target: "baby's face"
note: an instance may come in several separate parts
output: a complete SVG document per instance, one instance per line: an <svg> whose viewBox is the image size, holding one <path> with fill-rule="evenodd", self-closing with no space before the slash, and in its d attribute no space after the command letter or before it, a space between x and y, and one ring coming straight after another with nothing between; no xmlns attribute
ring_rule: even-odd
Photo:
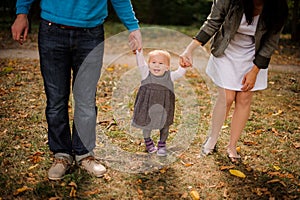
<svg viewBox="0 0 300 200"><path fill-rule="evenodd" d="M168 59L166 56L158 54L159 55L151 56L149 59L149 64L148 62L150 72L154 75L157 76L163 76L165 72L169 70Z"/></svg>

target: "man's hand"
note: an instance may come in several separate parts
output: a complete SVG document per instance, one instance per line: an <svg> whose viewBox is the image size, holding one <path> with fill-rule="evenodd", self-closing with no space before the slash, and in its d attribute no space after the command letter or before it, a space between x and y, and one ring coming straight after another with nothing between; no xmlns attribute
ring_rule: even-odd
<svg viewBox="0 0 300 200"><path fill-rule="evenodd" d="M132 51L135 52L136 50L140 51L142 48L142 36L140 30L138 29L139 30L132 31L129 35L128 39L129 45Z"/></svg>
<svg viewBox="0 0 300 200"><path fill-rule="evenodd" d="M26 41L28 33L29 26L28 17L27 19L27 14L18 14L16 19L11 27L12 37L15 41L18 41L21 45Z"/></svg>

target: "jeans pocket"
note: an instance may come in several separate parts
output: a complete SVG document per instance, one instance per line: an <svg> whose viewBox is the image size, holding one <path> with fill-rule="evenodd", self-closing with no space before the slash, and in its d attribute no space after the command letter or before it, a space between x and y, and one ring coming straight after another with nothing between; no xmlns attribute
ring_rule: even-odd
<svg viewBox="0 0 300 200"><path fill-rule="evenodd" d="M87 29L87 33L90 34L88 35L94 38L99 38L104 39L104 30L103 25L98 25L100 26L95 26L97 27Z"/></svg>

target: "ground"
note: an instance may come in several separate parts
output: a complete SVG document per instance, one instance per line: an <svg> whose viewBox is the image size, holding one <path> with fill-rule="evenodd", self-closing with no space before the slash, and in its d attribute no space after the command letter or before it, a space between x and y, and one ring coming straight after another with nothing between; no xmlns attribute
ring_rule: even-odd
<svg viewBox="0 0 300 200"><path fill-rule="evenodd" d="M117 161L109 160L109 156L99 158L108 168L108 173L102 178L95 178L74 165L69 174L61 181L48 181L47 176L47 171L51 165L52 157L47 145L47 126L44 111L46 103L38 61L36 35L30 36L29 41L21 47L10 39L9 35L1 34L2 43L0 53L0 102L1 106L0 115L0 199L65 199L69 198L80 199L193 199L196 192L203 199L300 199L300 140L299 111L300 107L299 46L283 39L278 49L272 59L269 75L268 89L255 94L250 118L239 143L240 152L244 161L239 165L233 165L227 158L225 152L226 146L229 136L229 121L224 124L218 144L218 151L211 156L199 158L199 150L207 132L211 115L211 99L213 90L197 70L193 69L188 72L183 83L179 82L177 87L179 96L185 94L184 82L190 85L196 97L195 109L200 114L194 118L198 120L195 132L187 131L183 143L187 139L190 143L186 144L186 150L175 155L175 160L165 165L160 165L156 168L148 167L142 172L136 173L134 169L129 170L130 162L135 163L135 160L124 160L125 165L116 165ZM138 155L145 156L144 147L140 139L133 138L127 135L120 129L120 125L113 115L113 106L112 102L114 90L125 73L134 67L132 60L120 58L109 63L99 82L97 97L97 103L99 114L97 127L103 136L99 135L97 151L107 144L101 140L105 136L110 141L110 145ZM171 128L170 140L181 134L181 111L185 111L182 102L178 100L178 110L176 114L175 124ZM239 177L232 169L243 173L245 177ZM72 112L72 101L70 101L70 115ZM130 100L126 106L133 106ZM189 115L192 110L187 110Z"/></svg>

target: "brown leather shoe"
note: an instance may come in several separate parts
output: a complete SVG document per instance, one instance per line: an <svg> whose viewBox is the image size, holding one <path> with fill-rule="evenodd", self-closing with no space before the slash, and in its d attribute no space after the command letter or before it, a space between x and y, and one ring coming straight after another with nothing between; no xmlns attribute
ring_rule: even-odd
<svg viewBox="0 0 300 200"><path fill-rule="evenodd" d="M84 169L89 173L97 177L102 177L106 172L106 168L97 161L94 156L88 156L80 161L79 166Z"/></svg>
<svg viewBox="0 0 300 200"><path fill-rule="evenodd" d="M58 157L60 158L54 158L54 162L48 172L48 178L51 180L59 180L63 179L63 178L65 174L70 168L71 164L69 160L63 157Z"/></svg>

